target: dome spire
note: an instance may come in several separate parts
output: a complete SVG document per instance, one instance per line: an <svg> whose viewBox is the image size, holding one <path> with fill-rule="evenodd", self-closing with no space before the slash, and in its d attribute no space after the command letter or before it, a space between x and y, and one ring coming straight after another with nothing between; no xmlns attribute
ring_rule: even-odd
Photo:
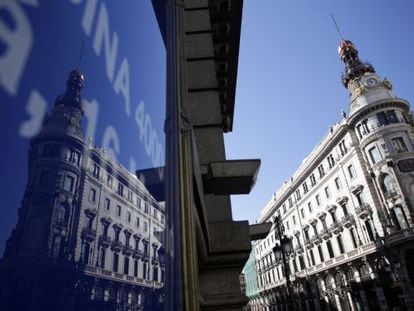
<svg viewBox="0 0 414 311"><path fill-rule="evenodd" d="M345 65L344 73L342 75L342 82L347 89L350 81L356 78L360 77L367 72L376 73L372 65L366 62L361 61L358 55L358 51L352 41L344 39L341 31L332 13L331 12L331 16L336 29L340 36L340 41L338 49L338 52L342 61Z"/></svg>
<svg viewBox="0 0 414 311"><path fill-rule="evenodd" d="M81 91L84 85L84 76L80 69L76 68L69 73L66 83L66 90L64 94L60 95L56 98L54 106L49 114L46 114L43 122L43 126L41 132L42 134L59 133L59 134L73 136L83 141L83 130L81 125L82 117L84 113L82 105L81 95Z"/></svg>
<svg viewBox="0 0 414 311"><path fill-rule="evenodd" d="M336 28L338 33L340 36L341 40L344 40L343 37L342 33L336 21L336 19L335 19L333 14L331 12L331 17Z"/></svg>
<svg viewBox="0 0 414 311"><path fill-rule="evenodd" d="M74 108L78 108L82 110L81 103L81 91L84 85L84 76L82 72L78 67L69 73L68 78L66 82L66 90L65 94L60 98L66 105Z"/></svg>
<svg viewBox="0 0 414 311"><path fill-rule="evenodd" d="M76 68L71 71L68 76L66 83L66 89L65 93L59 96L56 100L55 105L63 105L67 107L76 108L83 112L81 101L81 91L84 85L84 76L82 72L79 67L82 59L84 48L84 43L83 41L80 51L78 60L76 66Z"/></svg>
<svg viewBox="0 0 414 311"><path fill-rule="evenodd" d="M341 39L338 49L339 54L341 59L345 66L344 71L342 75L342 82L347 89L349 82L355 79L360 77L366 73L370 72L371 73L375 73L375 70L373 66L367 62L364 62L360 60L358 55L358 51L352 41L348 40Z"/></svg>

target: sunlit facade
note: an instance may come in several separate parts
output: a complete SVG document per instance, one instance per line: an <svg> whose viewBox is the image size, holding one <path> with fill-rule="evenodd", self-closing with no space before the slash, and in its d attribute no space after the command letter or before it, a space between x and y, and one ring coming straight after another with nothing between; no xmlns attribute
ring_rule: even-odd
<svg viewBox="0 0 414 311"><path fill-rule="evenodd" d="M286 235L292 239L294 249L288 256L289 274L292 290L290 296L286 286L286 278L281 260L276 260L273 250L278 241L275 234L275 225L267 238L255 243L257 279L246 279L246 283L257 282L259 289L258 295L250 299L249 307L254 310L290 310L295 305L297 310L390 310L394 308L414 309L414 268L412 258L414 254L414 164L414 126L408 102L395 96L390 81L379 77L371 65L360 60L353 42L342 40L339 47L339 54L345 65L345 71L342 78L344 85L350 92L350 115L343 113L341 121L330 127L329 133L304 160L292 177L284 182L261 212L259 222L271 222L274 216L280 216Z"/></svg>

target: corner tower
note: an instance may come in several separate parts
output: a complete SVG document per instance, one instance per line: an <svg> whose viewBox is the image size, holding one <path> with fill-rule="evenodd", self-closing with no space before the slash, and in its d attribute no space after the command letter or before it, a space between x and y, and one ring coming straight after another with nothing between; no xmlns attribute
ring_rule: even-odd
<svg viewBox="0 0 414 311"><path fill-rule="evenodd" d="M350 94L350 113L351 115L361 108L379 100L393 99L395 96L392 92L392 84L386 79L381 79L376 73L374 68L370 63L360 60L358 51L353 43L349 40L341 40L338 49L340 57L345 66L342 76L342 81L344 85L348 90Z"/></svg>
<svg viewBox="0 0 414 311"><path fill-rule="evenodd" d="M349 92L350 96L350 113L347 122L353 131L355 145L359 145L360 155L362 159L366 164L368 174L372 181L373 188L378 196L378 209L382 215L381 221L387 233L407 229L413 225L414 183L414 128L409 103L393 94L391 82L377 75L372 65L359 59L358 50L350 40L341 40L338 49L339 55L345 66L342 76L342 82Z"/></svg>
<svg viewBox="0 0 414 311"><path fill-rule="evenodd" d="M83 110L81 102L81 91L84 85L84 74L78 69L70 71L66 84L66 90L64 94L57 97L53 108L50 114L45 116L43 127L39 136L50 135L61 135L70 136L75 139L83 141L83 133L81 125L81 121L83 114Z"/></svg>
<svg viewBox="0 0 414 311"><path fill-rule="evenodd" d="M84 136L81 124L83 113L80 94L84 83L84 76L78 68L69 73L66 85L66 92L62 95L58 96L50 113L45 115L40 133L31 139L30 143L28 165L28 179L18 218L18 222L7 243L4 255L6 261L10 258L35 257L70 258L70 251L71 239L70 232L75 223L75 208L78 197L78 186L81 175L81 164L84 147Z"/></svg>

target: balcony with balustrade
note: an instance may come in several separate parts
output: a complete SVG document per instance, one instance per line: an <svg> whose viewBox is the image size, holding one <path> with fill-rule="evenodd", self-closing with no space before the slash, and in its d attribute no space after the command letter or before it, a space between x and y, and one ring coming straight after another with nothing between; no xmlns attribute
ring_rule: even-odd
<svg viewBox="0 0 414 311"><path fill-rule="evenodd" d="M112 244L111 249L116 252L120 252L123 248L123 243L120 241L116 241L116 240L112 242Z"/></svg>
<svg viewBox="0 0 414 311"><path fill-rule="evenodd" d="M101 235L99 238L99 244L104 247L106 248L110 246L112 242L111 237L110 237L106 235Z"/></svg>
<svg viewBox="0 0 414 311"><path fill-rule="evenodd" d="M138 249L134 249L132 254L134 258L138 258L136 259L142 258L143 254L143 252L142 251Z"/></svg>
<svg viewBox="0 0 414 311"><path fill-rule="evenodd" d="M293 251L294 253L299 254L303 253L303 246L299 244L295 247L294 247Z"/></svg>
<svg viewBox="0 0 414 311"><path fill-rule="evenodd" d="M132 247L129 245L125 245L123 248L122 253L127 256L131 256L132 255L134 251L133 247Z"/></svg>
<svg viewBox="0 0 414 311"><path fill-rule="evenodd" d="M395 190L391 190L386 192L385 191L384 196L386 200L391 199L398 199L396 198L400 196L398 194Z"/></svg>
<svg viewBox="0 0 414 311"><path fill-rule="evenodd" d="M322 241L322 239L320 235L318 234L317 234L313 236L310 241L311 243L317 245L321 243Z"/></svg>
<svg viewBox="0 0 414 311"><path fill-rule="evenodd" d="M344 215L341 219L341 224L346 228L348 228L352 226L355 222L354 216L350 214L346 215Z"/></svg>
<svg viewBox="0 0 414 311"><path fill-rule="evenodd" d="M159 258L154 256L151 260L151 263L154 265L158 265L159 263Z"/></svg>
<svg viewBox="0 0 414 311"><path fill-rule="evenodd" d="M355 209L355 213L362 219L363 219L369 216L371 212L370 204L364 203L362 204L356 208Z"/></svg>
<svg viewBox="0 0 414 311"><path fill-rule="evenodd" d="M313 247L313 243L311 239L306 239L304 242L305 247L309 249Z"/></svg>
<svg viewBox="0 0 414 311"><path fill-rule="evenodd" d="M319 234L323 239L328 240L332 235L332 234L327 227L324 227L320 233Z"/></svg>
<svg viewBox="0 0 414 311"><path fill-rule="evenodd" d="M142 255L143 260L149 260L150 256L150 254L145 252L143 252Z"/></svg>
<svg viewBox="0 0 414 311"><path fill-rule="evenodd" d="M339 222L335 222L331 224L328 230L330 232L334 234L338 234L339 233L342 231L343 231L342 224Z"/></svg>
<svg viewBox="0 0 414 311"><path fill-rule="evenodd" d="M82 237L84 240L93 241L95 239L96 235L96 230L93 229L88 227L86 227L82 229Z"/></svg>

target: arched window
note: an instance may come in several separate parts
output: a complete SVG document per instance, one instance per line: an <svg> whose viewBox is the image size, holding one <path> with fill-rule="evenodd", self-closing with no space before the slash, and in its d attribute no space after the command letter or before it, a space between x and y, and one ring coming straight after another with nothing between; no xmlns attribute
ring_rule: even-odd
<svg viewBox="0 0 414 311"><path fill-rule="evenodd" d="M66 210L65 206L61 204L62 205L58 205L55 209L54 219L56 224L61 224L65 223L66 211Z"/></svg>
<svg viewBox="0 0 414 311"><path fill-rule="evenodd" d="M134 276L137 277L138 277L138 261L136 258L134 261Z"/></svg>
<svg viewBox="0 0 414 311"><path fill-rule="evenodd" d="M61 242L62 236L60 234L56 234L55 236L54 234L52 245L52 256L53 258L57 258L60 257L61 246Z"/></svg>
<svg viewBox="0 0 414 311"><path fill-rule="evenodd" d="M384 194L386 197L390 195L391 193L395 192L395 184L392 178L389 174L383 174L381 180L381 187L384 192Z"/></svg>
<svg viewBox="0 0 414 311"><path fill-rule="evenodd" d="M366 219L365 222L364 222L367 233L370 240L370 241L374 241L375 240L375 236L373 228L373 225L370 219Z"/></svg>
<svg viewBox="0 0 414 311"><path fill-rule="evenodd" d="M87 265L89 262L89 261L91 250L90 244L87 242L86 242L83 244L81 258L83 264Z"/></svg>
<svg viewBox="0 0 414 311"><path fill-rule="evenodd" d="M408 229L409 228L407 220L404 212L401 206L399 205L397 205L393 207L392 212L396 222L400 230Z"/></svg>
<svg viewBox="0 0 414 311"><path fill-rule="evenodd" d="M106 253L106 249L102 247L100 249L99 262L100 268L105 269Z"/></svg>
<svg viewBox="0 0 414 311"><path fill-rule="evenodd" d="M129 271L129 257L125 256L124 261L124 274L128 275Z"/></svg>
<svg viewBox="0 0 414 311"><path fill-rule="evenodd" d="M144 280L147 279L147 263L145 260L143 263L143 272L142 277Z"/></svg>
<svg viewBox="0 0 414 311"><path fill-rule="evenodd" d="M159 282L158 281L158 266L153 266L153 281Z"/></svg>

